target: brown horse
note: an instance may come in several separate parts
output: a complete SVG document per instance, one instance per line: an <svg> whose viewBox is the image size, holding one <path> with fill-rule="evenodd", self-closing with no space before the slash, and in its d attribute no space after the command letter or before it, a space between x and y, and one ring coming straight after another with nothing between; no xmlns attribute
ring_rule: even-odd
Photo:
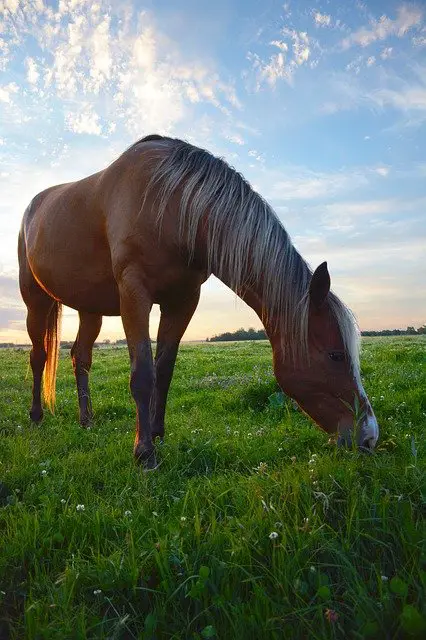
<svg viewBox="0 0 426 640"><path fill-rule="evenodd" d="M358 447L372 450L378 438L378 425L360 380L357 326L350 312L330 290L330 278L325 262L312 273L269 205L225 161L180 140L151 135L137 142L104 170L78 181L49 188L35 197L25 212L19 238L20 289L28 310L27 327L33 346L30 357L33 376L32 420L37 422L42 419L41 382L44 370L44 396L49 407L54 405L61 304L79 310L80 326L71 352L77 385L81 425L88 425L92 417L88 381L93 345L100 331L103 315L121 315L128 344L131 365L130 388L136 404L137 420L134 454L146 469L156 467L155 437L163 438L166 401L180 341L198 305L201 284L213 273L253 308L263 322L272 346L275 375L283 391L292 397L327 432L338 432L341 439L348 441L355 426ZM153 303L160 304L161 315L154 362L149 335L149 316Z"/></svg>

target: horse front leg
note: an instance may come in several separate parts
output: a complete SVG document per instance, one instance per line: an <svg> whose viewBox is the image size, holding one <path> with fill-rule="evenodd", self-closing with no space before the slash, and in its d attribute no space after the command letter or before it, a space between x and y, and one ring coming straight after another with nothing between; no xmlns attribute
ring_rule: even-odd
<svg viewBox="0 0 426 640"><path fill-rule="evenodd" d="M165 432L165 416L167 397L172 378L180 341L198 305L200 294L199 286L194 292L181 296L179 303L173 302L166 303L161 305L161 317L158 331L155 364L155 384L153 396L151 402L151 416L152 436L153 442L157 436L162 440Z"/></svg>
<svg viewBox="0 0 426 640"><path fill-rule="evenodd" d="M80 418L79 418L81 426L87 427L91 423L93 416L89 386L89 372L91 367L93 346L99 334L102 324L102 316L98 314L83 312L79 312L80 323L76 340L71 350L71 354L77 388Z"/></svg>
<svg viewBox="0 0 426 640"><path fill-rule="evenodd" d="M126 335L131 365L130 386L131 393L136 405L136 433L134 447L134 454L137 461L147 470L155 469L157 465L154 446L152 442L152 434L150 418L150 402L153 391L155 373L149 331L149 316L152 306L149 294L145 290L139 274L135 271L126 268L119 281L120 301L120 307L124 330Z"/></svg>

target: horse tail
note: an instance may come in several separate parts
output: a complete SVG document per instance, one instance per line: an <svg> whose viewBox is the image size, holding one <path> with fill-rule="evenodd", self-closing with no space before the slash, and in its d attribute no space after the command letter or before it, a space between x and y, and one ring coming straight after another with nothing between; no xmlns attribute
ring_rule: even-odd
<svg viewBox="0 0 426 640"><path fill-rule="evenodd" d="M44 338L44 344L47 356L43 377L43 393L46 404L53 414L55 405L56 393L56 379L58 362L60 345L60 330L62 311L62 304L55 300L48 315L46 332Z"/></svg>

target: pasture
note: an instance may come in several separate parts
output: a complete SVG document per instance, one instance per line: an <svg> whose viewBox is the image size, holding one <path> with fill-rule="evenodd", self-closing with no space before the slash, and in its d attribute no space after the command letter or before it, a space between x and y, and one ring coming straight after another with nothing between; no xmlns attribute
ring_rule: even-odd
<svg viewBox="0 0 426 640"><path fill-rule="evenodd" d="M423 637L426 632L425 604L426 570L425 533L426 339L416 338L363 340L362 376L381 428L380 440L374 456L360 455L355 450L340 450L279 392L272 374L270 345L265 342L182 345L169 397L165 444L158 448L160 467L156 472L142 474L132 459L135 408L128 387L129 367L127 349L96 349L90 382L96 422L90 430L81 429L77 420L77 399L69 354L62 351L59 365L56 415L46 414L41 426L30 425L28 416L31 388L27 351L3 350L0 359L0 638L123 638L159 639L398 638Z"/></svg>

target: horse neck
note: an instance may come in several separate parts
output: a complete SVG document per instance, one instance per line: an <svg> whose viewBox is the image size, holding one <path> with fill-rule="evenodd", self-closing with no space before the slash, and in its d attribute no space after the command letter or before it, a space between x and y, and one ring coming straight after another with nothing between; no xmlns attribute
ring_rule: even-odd
<svg viewBox="0 0 426 640"><path fill-rule="evenodd" d="M246 285L242 288L239 288L234 285L232 277L227 274L222 272L219 279L230 288L249 306L253 309L261 321L264 327L268 337L273 345L277 340L277 328L274 315L269 310L263 295L262 286L262 282L254 284Z"/></svg>

